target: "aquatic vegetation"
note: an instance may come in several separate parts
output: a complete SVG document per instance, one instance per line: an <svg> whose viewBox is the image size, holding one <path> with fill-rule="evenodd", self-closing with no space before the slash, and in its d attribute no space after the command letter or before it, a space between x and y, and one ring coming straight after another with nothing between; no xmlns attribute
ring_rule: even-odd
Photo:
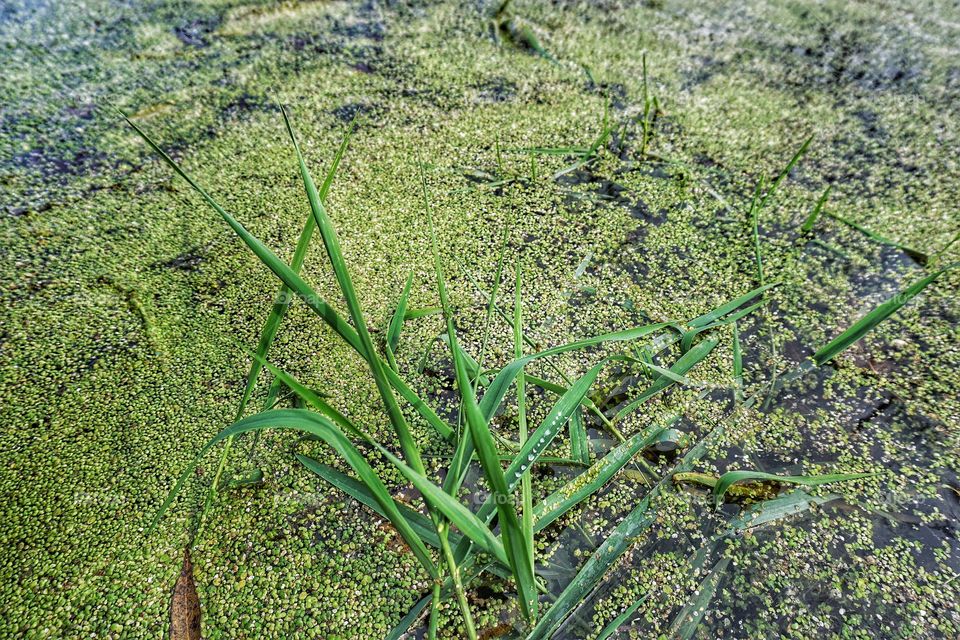
<svg viewBox="0 0 960 640"><path fill-rule="evenodd" d="M482 368L493 313L501 312L494 302L503 271L507 230L500 248L494 288L487 297L480 357L474 360L460 345L433 218L425 170L420 164L423 211L428 225L438 297L459 400L457 425L448 424L403 378L394 356L404 321L436 312L437 308L408 312L412 275L408 276L389 323L381 356L373 341L335 230L323 202L347 143L348 132L319 191L314 183L285 110L280 107L311 210L290 266L286 264L218 203L132 121L126 121L218 213L244 243L281 281L282 303L275 304L260 336L236 420L206 443L175 484L154 518L154 523L165 514L205 454L223 441L227 449L239 435L273 429L299 431L330 446L357 476L353 478L298 452L296 459L310 471L389 520L434 585L390 636L400 636L430 604L428 634L436 636L441 602L454 596L467 638L478 638L468 597L469 583L484 570L512 582L529 639L548 638L581 605L617 560L658 518L653 502L670 492L674 482L694 481L711 486L716 504L739 482L761 481L812 486L869 477L869 473L787 476L754 471L728 471L716 479L691 471L724 432L724 421L686 451L607 536L556 599L539 615L543 576L551 573L550 561L538 562L535 536L596 492L642 451L661 442L683 440L673 428L676 418L653 425L625 440L613 426L671 385L691 385L686 375L716 349L721 340L705 335L733 325L733 388L740 411L753 405L764 391L743 398L741 348L735 324L765 304L765 293L780 283L764 283L757 228L757 215L811 143L809 138L766 190L761 178L750 211L760 287L689 320L656 322L598 335L524 355L522 276L518 264L514 269L513 360L496 371ZM402 453L399 457L315 392L266 359L292 295L296 295L365 360ZM562 427L570 426L572 459L587 462L590 445L581 421L586 409L601 416L622 442L541 502L534 503L531 470L545 460ZM620 353L604 356L565 388L525 374L528 364L597 346L621 344L644 357ZM314 228L318 230L349 316L348 322L298 274ZM808 366L822 365L853 344L949 268L930 275L869 314L816 353ZM651 379L651 385L617 405L612 418L605 414L609 402L590 399L591 389L610 366L639 364ZM409 423L395 393L454 450L440 484L428 474ZM671 629L678 637L691 637L729 559L718 561L689 605L681 610ZM368 450L376 451L420 493L426 515L396 500L374 469ZM479 508L473 511L460 499L460 489L475 460L490 490ZM516 388L517 444L492 429L493 422L512 386ZM527 381L557 394L556 402L541 409L546 415L531 433L528 424ZM241 418L257 376L265 369L275 376L262 412ZM281 387L295 394L308 408L273 408ZM577 162L589 162L611 131L605 120L602 134ZM667 356L672 345L679 345L679 357L667 368L652 363L652 355ZM225 451L205 504L214 498L226 458ZM623 615L629 616L640 604L634 603ZM618 624L601 632L611 634Z"/></svg>

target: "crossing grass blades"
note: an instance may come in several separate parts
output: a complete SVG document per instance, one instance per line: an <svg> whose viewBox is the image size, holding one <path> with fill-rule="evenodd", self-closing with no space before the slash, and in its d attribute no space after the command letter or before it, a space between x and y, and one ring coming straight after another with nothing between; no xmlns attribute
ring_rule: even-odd
<svg viewBox="0 0 960 640"><path fill-rule="evenodd" d="M746 316L760 305L751 303L777 283L766 284L693 319L632 327L524 354L531 341L522 334L520 268L515 267L513 315L496 308L496 289L490 293L486 318L487 336L494 310L513 325L515 359L499 369L487 371L459 345L445 280L444 265L437 244L426 179L420 166L424 211L430 230L437 290L446 329L444 340L452 359L461 409L459 425L450 425L401 377L393 353L403 321L419 314L407 311L410 280L404 288L381 355L374 343L324 202L351 133L347 133L319 190L312 179L285 111L281 109L311 210L289 266L248 231L135 124L126 120L160 157L192 187L281 282L279 294L261 333L234 423L212 438L183 472L156 515L153 525L164 515L206 454L224 442L217 474L203 509L206 514L220 484L230 445L242 434L272 429L299 431L327 444L354 471L352 476L304 455L295 454L305 468L391 522L434 585L389 636L397 639L421 621L428 606L427 635L436 638L441 602L455 599L467 638L478 638L468 598L470 583L484 572L511 583L520 617L516 631L530 638L548 638L581 605L637 537L656 521L650 501L672 488L672 473L685 474L723 432L720 426L689 448L670 473L659 479L632 509L551 604L537 570L535 536L608 483L613 476L647 448L676 437L675 418L649 426L628 438L621 437L614 423L673 384L686 384L685 374L715 350L720 340L709 334ZM267 356L293 295L299 298L366 362L399 445L399 455L330 405L326 399L268 361ZM532 499L532 467L557 458L547 456L564 426L578 424L587 410L598 417L621 442L561 488L535 504ZM644 366L651 382L610 419L591 397L591 390L604 371L618 364ZM579 378L561 386L524 374L527 364L603 345L623 345L623 354L603 357ZM314 231L318 230L347 308L346 318L318 294L299 274ZM401 404L405 404L450 447L449 463L442 482L428 474ZM423 512L396 501L358 446L386 459L423 496ZM906 301L902 295L819 351L812 366L825 363ZM505 455L503 437L492 430L492 422L512 387L516 388L520 441ZM490 490L486 500L475 512L457 498L473 462L477 462ZM528 432L526 387L540 383L558 398L538 425ZM261 411L244 418L254 388L264 368L274 377ZM724 476L713 490L718 501L735 481L777 478L747 471ZM817 484L857 478L860 474L836 474L826 477L781 479L792 484ZM683 352L669 368L653 365L651 359L677 344ZM304 408L272 408L284 387L299 397ZM602 632L605 638L639 606L634 604ZM929 276L906 292L910 298L937 276ZM495 287L500 283L505 254L501 247ZM690 619L678 618L677 624L690 626Z"/></svg>

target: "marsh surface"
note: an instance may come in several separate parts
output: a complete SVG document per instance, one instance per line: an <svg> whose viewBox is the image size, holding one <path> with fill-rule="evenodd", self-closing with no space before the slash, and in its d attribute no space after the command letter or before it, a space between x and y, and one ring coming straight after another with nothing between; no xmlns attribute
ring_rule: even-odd
<svg viewBox="0 0 960 640"><path fill-rule="evenodd" d="M524 265L527 333L544 346L656 320L691 318L758 286L748 205L760 175L775 176L810 134L814 143L759 217L765 278L780 281L764 309L740 321L746 391L761 392L774 373L790 371L854 320L928 271L960 258L960 221L958 9L945 3L852 4L652 2L639 4L518 2L512 7L544 48L493 36L486 3L275 2L10 2L0 7L0 292L0 489L3 637L156 637L165 632L171 591L199 504L217 460L211 455L157 532L144 529L177 475L203 443L233 420L249 362L234 341L253 346L276 289L275 280L202 202L164 168L115 113L116 106L145 128L262 240L288 259L308 211L274 98L288 106L315 174L324 171L351 119L360 122L328 201L371 328L381 336L408 272L415 273L411 307L437 304L416 170L417 151L425 160L465 348L479 351L485 290L491 287L502 229L509 225L508 256ZM710 356L687 375L703 387L675 386L619 425L626 436L671 413L692 438L725 427L696 469L710 474L745 467L775 473L879 472L866 480L806 491L839 497L788 519L729 538L706 561L695 553L743 507L731 502L715 512L705 492L687 485L658 499L656 523L559 635L589 638L644 593L650 596L621 633L654 638L667 628L721 554L729 558L696 637L955 637L960 635L960 327L960 271L951 271L839 358L742 409L732 401L730 327ZM331 452L286 434L265 435L251 462L243 445L229 463L236 476L262 467L264 483L223 493L191 554L207 638L383 637L430 586L385 522L297 465L294 448L336 465ZM293 305L271 357L373 433L391 439L364 364L301 306ZM550 566L554 594L646 489L634 467L576 512L552 525L540 558ZM456 421L443 345L435 345L418 373L422 355L442 329L437 317L406 323L398 353L400 370ZM497 579L472 589L478 627L489 635L510 634L518 618ZM522 147L590 147L606 114L618 128L589 165L562 173L573 157L517 153ZM635 122L643 113L642 51L659 108L644 159ZM312 248L303 273L328 300L340 301L321 246ZM798 229L828 184L828 211L912 251L884 244L833 217L822 217L809 235ZM499 367L513 355L509 327L495 323L487 363ZM422 424L414 434L438 470L450 449ZM533 483L544 494L571 474L560 466L539 468ZM628 376L601 384L611 398L627 400L643 379ZM564 372L577 377L602 353L566 358ZM588 423L594 455L614 445L599 424ZM459 638L456 607L444 609L441 634ZM400 496L406 484L384 463L376 468ZM663 473L672 456L649 454L647 464ZM509 435L511 415L497 422Z"/></svg>

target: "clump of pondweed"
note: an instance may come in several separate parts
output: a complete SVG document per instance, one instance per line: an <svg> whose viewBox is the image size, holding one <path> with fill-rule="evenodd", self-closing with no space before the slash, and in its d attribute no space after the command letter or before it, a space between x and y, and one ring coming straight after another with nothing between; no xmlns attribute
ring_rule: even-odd
<svg viewBox="0 0 960 640"><path fill-rule="evenodd" d="M717 347L719 340L702 335L742 319L764 303L748 304L778 283L766 284L691 320L653 323L599 335L524 355L519 266L516 270L513 326L515 359L496 371L487 371L461 348L455 331L422 168L420 173L439 296L461 404L462 428L458 431L445 422L400 376L393 354L406 313L409 278L388 330L383 359L374 346L333 226L323 204L349 139L348 132L319 191L305 164L287 115L280 107L293 145L311 210L289 266L281 260L198 185L133 122L126 120L146 141L218 213L253 252L283 283L262 332L234 423L210 440L180 477L156 516L155 523L166 511L204 455L221 441L227 442L203 513L219 485L229 447L236 435L268 429L302 430L330 445L354 471L356 479L301 454L296 457L308 469L391 521L435 585L390 635L398 638L431 603L429 633L435 635L440 601L453 595L457 599L468 638L477 638L465 589L479 573L488 572L514 582L517 602L532 638L549 637L572 611L578 608L615 562L654 521L650 502L670 486L669 478L690 479L692 466L723 433L722 424L693 446L616 527L542 617L538 617L538 590L543 587L535 571L534 536L602 487L640 451L663 440L676 440L672 419L623 440L613 423L673 384L690 382L683 376ZM401 459L314 392L265 359L292 298L298 297L366 361L402 450ZM533 505L530 469L541 461L562 428L569 424L573 441L585 438L582 422L583 411L592 412L620 438L620 444L564 486ZM647 369L652 383L610 419L589 395L602 370L613 362L627 362ZM626 343L631 354L604 357L579 378L562 386L525 375L526 364L605 343ZM298 275L314 230L318 228L352 322L348 322ZM428 476L395 393L454 448L442 486ZM944 270L933 273L874 310L820 350L799 371L829 361L937 278ZM422 495L427 516L395 501L354 442L366 443L387 459ZM714 539L747 526L776 520L818 501L800 492L769 500L734 521ZM505 471L490 421L516 383L519 438ZM717 502L736 481L763 480L812 485L864 477L862 473L809 477L787 477L746 471L730 472L712 482ZM722 559L708 576L696 598L683 608L672 626L677 632L692 633L726 565ZM475 513L456 498L475 456L491 490L487 499ZM528 434L525 387L529 381L560 395L538 427ZM262 412L243 418L262 368L275 375ZM276 409L272 408L283 385L297 395L311 409ZM735 330L733 378L740 404L751 405L757 397L743 398L739 382L743 368ZM655 365L651 359L678 343L682 354L668 369ZM608 637L639 605L639 600L600 633ZM495 306L496 288L489 295L485 335ZM505 254L501 247L494 287L500 284ZM427 547L439 548L440 558L436 561ZM762 261L756 244L758 271ZM521 499L513 501L519 485Z"/></svg>

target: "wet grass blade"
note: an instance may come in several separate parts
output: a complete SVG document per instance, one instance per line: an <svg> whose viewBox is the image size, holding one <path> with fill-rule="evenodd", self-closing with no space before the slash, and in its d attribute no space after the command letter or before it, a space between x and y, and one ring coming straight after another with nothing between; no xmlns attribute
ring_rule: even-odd
<svg viewBox="0 0 960 640"><path fill-rule="evenodd" d="M713 496L715 507L719 505L727 491L736 483L750 481L770 481L808 486L816 486L838 482L860 479L877 475L873 473L832 474L808 476L783 476L761 472L744 470L746 471L729 471L720 476L713 488Z"/></svg>
<svg viewBox="0 0 960 640"><path fill-rule="evenodd" d="M425 472L417 445L413 439L405 418L397 402L382 362L375 350L349 271L346 265L335 229L326 211L306 164L285 109L281 105L281 113L296 154L301 176L317 228L323 240L329 259L347 306L362 348L383 403L397 436L405 458L410 466L421 475Z"/></svg>
<svg viewBox="0 0 960 640"><path fill-rule="evenodd" d="M420 175L423 192L425 212L428 220L438 291L445 318L462 406L468 430L485 476L492 491L498 514L504 550L516 581L521 611L528 620L535 616L536 588L531 561L532 551L527 547L516 512L512 504L511 492L499 462L497 450L486 419L481 414L467 369L459 348L450 308L443 270L438 247L423 168L421 163ZM454 500L449 495L443 494L447 499Z"/></svg>
<svg viewBox="0 0 960 640"><path fill-rule="evenodd" d="M690 328L700 328L711 324L730 313L771 288L778 286L781 282L774 282L759 287L704 314L693 319L686 323Z"/></svg>
<svg viewBox="0 0 960 640"><path fill-rule="evenodd" d="M821 213L821 212L827 201L830 193L832 189L832 185L828 185L819 198L815 206L802 225L801 230L804 233L809 233L813 228Z"/></svg>
<svg viewBox="0 0 960 640"><path fill-rule="evenodd" d="M535 560L534 556L533 525L534 515L532 501L532 485L531 478L532 464L521 476L521 530L530 554L530 562L533 567ZM514 326L514 357L518 359L523 356L522 287L522 271L518 260L515 269ZM519 434L519 442L522 448L526 443L527 439L526 388L525 373L522 369L516 378ZM488 319L494 305L494 298L492 295L488 312ZM533 619L537 614L537 600L533 604Z"/></svg>
<svg viewBox="0 0 960 640"><path fill-rule="evenodd" d="M351 325L293 270L215 201L210 195L191 178L144 132L135 124L124 116L127 121L158 155L199 194L210 207L215 210L264 265L268 267L275 275L315 313L322 319L356 351L366 359L367 354L357 333ZM426 403L421 400L395 372L387 368L387 377L404 399L445 439L450 440L453 436L453 432Z"/></svg>
<svg viewBox="0 0 960 640"><path fill-rule="evenodd" d="M655 443L660 435L670 426L676 422L678 418L673 418L666 426L654 425L636 434L613 449L591 467L537 504L533 511L535 519L534 531L539 532L602 487L639 452Z"/></svg>
<svg viewBox="0 0 960 640"><path fill-rule="evenodd" d="M308 433L321 439L335 450L369 489L387 516L430 576L436 579L437 571L423 542L400 512L398 506L381 481L362 455L336 425L326 417L305 409L277 409L263 412L238 421L208 441L181 475L154 518L151 528L159 521L182 489L187 479L192 476L199 462L210 449L223 440L247 432L269 429L292 430Z"/></svg>
<svg viewBox="0 0 960 640"><path fill-rule="evenodd" d="M590 454L589 442L586 429L584 422L582 410L575 410L568 422L570 442L570 457L575 460L581 461L585 464L589 464Z"/></svg>
<svg viewBox="0 0 960 640"><path fill-rule="evenodd" d="M861 339L871 330L906 304L917 295L946 272L957 267L960 263L954 263L921 279L875 308L815 353L813 357L814 362L819 366L831 360L837 355Z"/></svg>
<svg viewBox="0 0 960 640"><path fill-rule="evenodd" d="M690 640L693 636L703 617L721 581L723 574L730 562L730 558L724 558L716 563L708 575L702 582L693 596L684 606L670 625L667 633L668 637L680 640Z"/></svg>
<svg viewBox="0 0 960 640"><path fill-rule="evenodd" d="M709 355L719 342L716 338L700 342L680 357L669 369L675 376L683 376L697 364ZM664 390L672 384L674 384L674 380L666 376L661 375L645 390L636 398L617 412L613 420L615 423L621 420L638 406Z"/></svg>

